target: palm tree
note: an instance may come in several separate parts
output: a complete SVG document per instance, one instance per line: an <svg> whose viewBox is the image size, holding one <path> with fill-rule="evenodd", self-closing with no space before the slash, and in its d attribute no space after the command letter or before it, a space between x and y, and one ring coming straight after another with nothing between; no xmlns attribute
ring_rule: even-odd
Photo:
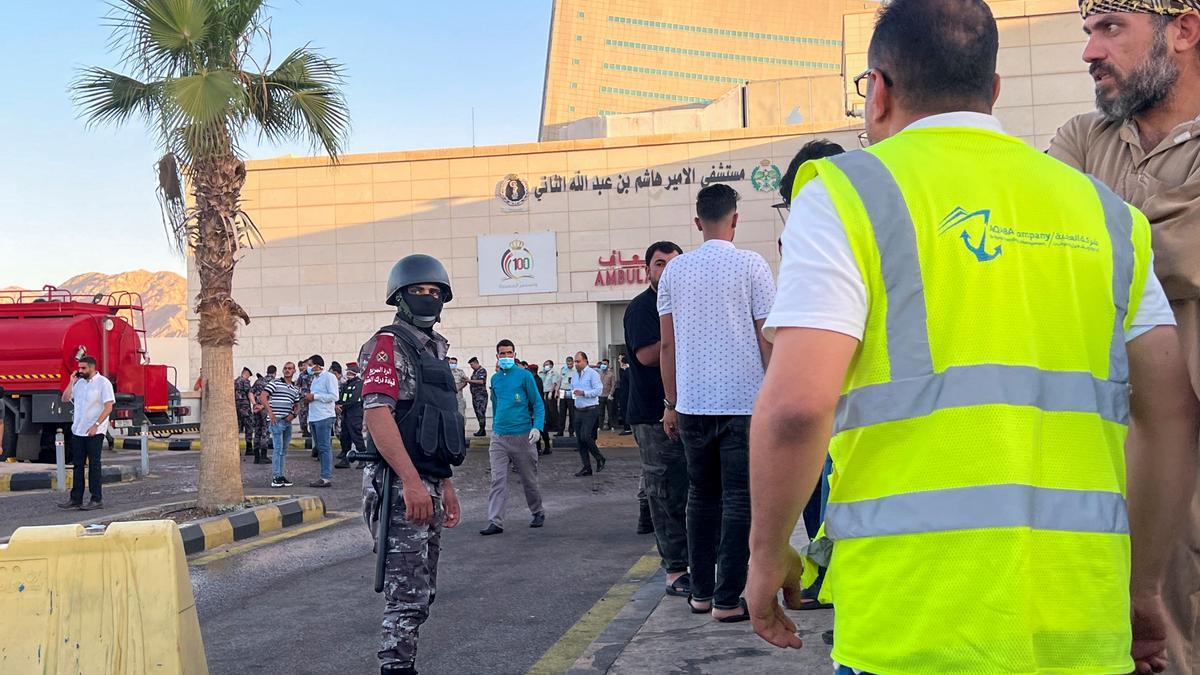
<svg viewBox="0 0 1200 675"><path fill-rule="evenodd" d="M230 294L234 269L243 249L258 241L258 233L239 201L246 174L238 142L251 132L272 141L303 138L335 161L345 142L349 126L348 108L341 91L342 66L305 46L290 52L275 68L270 66L270 33L263 0L114 0L108 19L113 31L112 43L129 75L98 67L84 68L71 86L77 107L89 125L121 125L135 115L145 120L164 152L157 164L157 190L167 234L181 254L191 253L200 282L196 308L204 387L198 505L208 512L240 505L244 498L233 391L232 348L236 341L237 319L249 324L249 317ZM254 53L266 54L260 66ZM192 199L185 201L185 185Z"/></svg>

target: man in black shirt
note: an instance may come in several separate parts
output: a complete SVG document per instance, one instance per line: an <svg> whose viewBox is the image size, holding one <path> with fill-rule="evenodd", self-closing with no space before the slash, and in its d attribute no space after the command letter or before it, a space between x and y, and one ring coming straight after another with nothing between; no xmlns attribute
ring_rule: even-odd
<svg viewBox="0 0 1200 675"><path fill-rule="evenodd" d="M667 263L683 251L676 243L662 241L651 245L646 253L649 280L649 288L632 300L624 315L624 334L629 357L629 384L625 406L625 422L632 426L641 453L645 491L648 497L658 549L667 575L667 594L686 597L690 591L685 513L689 483L684 451L681 441L667 437L661 422L664 411L664 392L659 365L660 351L660 326L657 308L657 285Z"/></svg>

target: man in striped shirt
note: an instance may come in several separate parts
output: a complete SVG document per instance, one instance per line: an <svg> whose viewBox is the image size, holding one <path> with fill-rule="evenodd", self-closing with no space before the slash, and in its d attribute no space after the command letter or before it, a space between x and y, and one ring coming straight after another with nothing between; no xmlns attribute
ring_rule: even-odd
<svg viewBox="0 0 1200 675"><path fill-rule="evenodd" d="M284 464L292 433L292 423L297 414L301 395L299 388L292 382L296 369L294 363L288 361L284 366L281 378L271 381L265 388L261 395L260 404L264 406L269 418L269 428L273 442L271 487L276 488L287 487L294 484L284 476Z"/></svg>

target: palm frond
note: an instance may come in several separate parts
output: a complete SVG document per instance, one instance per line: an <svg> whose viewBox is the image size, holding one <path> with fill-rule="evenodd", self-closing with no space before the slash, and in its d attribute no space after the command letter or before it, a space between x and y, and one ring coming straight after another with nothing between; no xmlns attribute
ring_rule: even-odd
<svg viewBox="0 0 1200 675"><path fill-rule="evenodd" d="M124 49L124 61L147 73L158 76L170 76L185 72L198 65L200 51L209 34L212 0L113 0L107 22L113 30L112 46Z"/></svg>
<svg viewBox="0 0 1200 675"><path fill-rule="evenodd" d="M209 66L224 65L231 67L242 67L238 55L248 55L247 45L257 38L265 36L266 32L261 17L262 12L265 7L265 0L223 0L217 6L211 21L213 26L207 46Z"/></svg>
<svg viewBox="0 0 1200 675"><path fill-rule="evenodd" d="M105 124L122 125L132 114L139 113L149 120L153 117L161 92L161 82L143 82L131 77L102 68L92 67L82 70L70 86L74 101L82 116L90 126Z"/></svg>
<svg viewBox="0 0 1200 675"><path fill-rule="evenodd" d="M344 80L344 69L342 65L318 54L306 46L293 51L271 73L249 76L247 90L250 115L257 123L262 133L273 140L299 135L307 136L314 144L335 159L340 152L349 130L349 110L340 88Z"/></svg>

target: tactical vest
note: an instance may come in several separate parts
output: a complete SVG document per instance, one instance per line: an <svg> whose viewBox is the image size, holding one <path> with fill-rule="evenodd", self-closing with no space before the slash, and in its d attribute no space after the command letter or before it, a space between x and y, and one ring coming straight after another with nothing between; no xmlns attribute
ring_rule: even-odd
<svg viewBox="0 0 1200 675"><path fill-rule="evenodd" d="M415 397L409 401L399 401L393 412L395 421L414 467L423 476L440 479L452 477L452 466L460 466L465 459L465 421L458 411L458 396L448 363L432 355L403 327L389 325L380 329L379 333L386 333L396 338L395 345L404 351L414 371L416 382Z"/></svg>
<svg viewBox="0 0 1200 675"><path fill-rule="evenodd" d="M868 291L868 319L837 407L830 450L834 465L824 533L835 543L824 588L836 606L834 661L879 673L1130 673L1130 544L1125 502L1124 442L1129 418L1128 367L1124 339L1148 276L1151 237L1147 221L1106 187L1006 135L973 128L907 130L871 148L803 165L795 190L819 174L831 197Z"/></svg>

